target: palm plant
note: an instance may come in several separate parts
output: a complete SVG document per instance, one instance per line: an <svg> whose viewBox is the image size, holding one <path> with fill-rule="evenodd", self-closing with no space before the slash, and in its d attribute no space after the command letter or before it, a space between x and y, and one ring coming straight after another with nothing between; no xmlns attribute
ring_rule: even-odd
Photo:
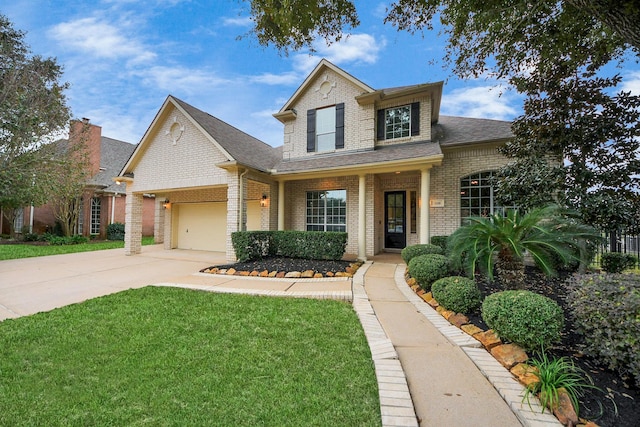
<svg viewBox="0 0 640 427"><path fill-rule="evenodd" d="M529 254L540 269L547 275L555 275L559 258L564 265L570 261L583 259L586 246L585 242L600 239L598 233L591 227L583 224L572 218L570 212L562 210L557 205L552 205L535 209L523 214L516 210L509 210L506 216L494 214L489 217L476 217L468 219L468 223L457 230L450 236L448 247L453 261L460 260L473 276L478 268L483 271L493 280L494 268L502 284L508 289L524 289L524 254Z"/></svg>

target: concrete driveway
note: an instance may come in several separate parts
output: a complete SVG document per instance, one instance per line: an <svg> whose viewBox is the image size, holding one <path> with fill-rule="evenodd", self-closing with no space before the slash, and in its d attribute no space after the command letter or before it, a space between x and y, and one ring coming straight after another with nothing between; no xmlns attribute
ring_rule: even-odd
<svg viewBox="0 0 640 427"><path fill-rule="evenodd" d="M161 245L143 246L142 254L133 256L124 256L124 249L117 249L71 254L0 261L0 320L18 317L52 309L132 288L138 288L160 282L170 282L197 272L203 268L213 265L226 263L225 253L214 252L175 250L165 251Z"/></svg>

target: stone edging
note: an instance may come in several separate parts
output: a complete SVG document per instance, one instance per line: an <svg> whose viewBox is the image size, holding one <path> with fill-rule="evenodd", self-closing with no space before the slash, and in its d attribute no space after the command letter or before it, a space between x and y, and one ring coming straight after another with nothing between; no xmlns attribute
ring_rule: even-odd
<svg viewBox="0 0 640 427"><path fill-rule="evenodd" d="M430 305L414 292L405 281L406 266L398 264L394 277L396 285L403 294L416 308L422 314L453 344L459 346L494 387L509 406L522 425L528 427L558 427L563 425L548 411L542 412L542 408L537 399L531 399L530 404L522 401L525 390L524 386L514 378L512 373L494 358L489 352L485 350L480 342L448 321Z"/></svg>
<svg viewBox="0 0 640 427"><path fill-rule="evenodd" d="M373 262L369 261L361 266L354 275L352 284L353 298L353 306L359 318L370 348L375 369L378 384L382 422L383 427L388 426L395 426L418 427L417 418L409 390L405 374L393 345L383 329L374 311L364 288L364 275Z"/></svg>

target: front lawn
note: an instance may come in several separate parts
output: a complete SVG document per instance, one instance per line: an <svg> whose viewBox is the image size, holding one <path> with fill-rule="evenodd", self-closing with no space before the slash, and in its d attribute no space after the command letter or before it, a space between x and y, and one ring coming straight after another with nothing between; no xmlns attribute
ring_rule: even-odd
<svg viewBox="0 0 640 427"><path fill-rule="evenodd" d="M309 425L381 425L376 378L369 349L360 324L351 306L345 302L259 297L208 293L181 289L150 287L127 291L27 317L5 320L0 325L0 425L256 425L290 426Z"/></svg>
<svg viewBox="0 0 640 427"><path fill-rule="evenodd" d="M124 248L124 241L100 241L98 242L92 242L68 245L25 244L0 244L0 260L16 259L23 258L83 252L109 249ZM147 245L154 244L153 237L142 237L142 245Z"/></svg>

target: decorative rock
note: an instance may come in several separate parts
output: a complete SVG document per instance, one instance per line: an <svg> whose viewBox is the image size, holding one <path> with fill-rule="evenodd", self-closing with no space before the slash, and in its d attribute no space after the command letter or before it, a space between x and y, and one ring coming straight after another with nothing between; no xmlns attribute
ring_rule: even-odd
<svg viewBox="0 0 640 427"><path fill-rule="evenodd" d="M249 275L253 277L258 276L259 276L259 272L255 270L253 270Z"/></svg>
<svg viewBox="0 0 640 427"><path fill-rule="evenodd" d="M227 270L226 274L229 275L234 275L236 272L237 271L233 268L231 268Z"/></svg>
<svg viewBox="0 0 640 427"><path fill-rule="evenodd" d="M284 278L285 276L285 272L281 271L282 272L278 272L275 277L278 278Z"/></svg>
<svg viewBox="0 0 640 427"><path fill-rule="evenodd" d="M352 275L346 272L337 272L335 275L335 277L352 277Z"/></svg>
<svg viewBox="0 0 640 427"><path fill-rule="evenodd" d="M425 293L419 296L426 302L434 301L436 300L432 300L434 299L430 297L430 293Z"/></svg>
<svg viewBox="0 0 640 427"><path fill-rule="evenodd" d="M412 286L417 285L417 283L415 279L416 278L410 278L407 281L407 283L410 287L414 287Z"/></svg>
<svg viewBox="0 0 640 427"><path fill-rule="evenodd" d="M522 348L515 344L506 344L493 347L490 351L493 356L504 366L508 369L512 368L516 364L525 362L528 358L527 354Z"/></svg>
<svg viewBox="0 0 640 427"><path fill-rule="evenodd" d="M411 288L414 292L416 292L422 288L419 285L415 284L416 285L412 285Z"/></svg>
<svg viewBox="0 0 640 427"><path fill-rule="evenodd" d="M300 278L302 273L297 271L291 271L293 272L289 272L284 275L285 278Z"/></svg>
<svg viewBox="0 0 640 427"><path fill-rule="evenodd" d="M446 309L440 312L440 314L447 320L448 320L455 314L453 311L447 310Z"/></svg>
<svg viewBox="0 0 640 427"><path fill-rule="evenodd" d="M268 272L268 277L276 277L277 273L278 274L277 270L275 270L273 271L269 273Z"/></svg>
<svg viewBox="0 0 640 427"><path fill-rule="evenodd" d="M460 313L456 313L447 319L450 323L459 328L463 325L467 324L469 321L468 317L463 314Z"/></svg>
<svg viewBox="0 0 640 427"><path fill-rule="evenodd" d="M421 296L427 293L422 289L421 288L417 290L416 293L417 295Z"/></svg>
<svg viewBox="0 0 640 427"><path fill-rule="evenodd" d="M324 277L322 273L315 273L313 277L314 278L322 278Z"/></svg>
<svg viewBox="0 0 640 427"><path fill-rule="evenodd" d="M250 272L246 271L240 271L235 273L237 274L235 275L244 276L249 276L250 274Z"/></svg>
<svg viewBox="0 0 640 427"><path fill-rule="evenodd" d="M269 271L267 270L262 270L264 271L260 272L259 276L262 277L269 277Z"/></svg>
<svg viewBox="0 0 640 427"><path fill-rule="evenodd" d="M437 309L439 307L439 303L434 299L432 297L432 299L428 301L428 304L432 306L432 307Z"/></svg>
<svg viewBox="0 0 640 427"><path fill-rule="evenodd" d="M351 266L350 266L345 269L345 272L353 275L357 269L356 267L355 269Z"/></svg>
<svg viewBox="0 0 640 427"><path fill-rule="evenodd" d="M330 271L326 273L326 276L329 277L334 277L334 273Z"/></svg>
<svg viewBox="0 0 640 427"><path fill-rule="evenodd" d="M427 292L425 295L427 299L425 300L429 301L433 299L433 297L432 292Z"/></svg>
<svg viewBox="0 0 640 427"><path fill-rule="evenodd" d="M303 272L302 272L300 277L305 278L312 278L315 273L313 270L307 270Z"/></svg>
<svg viewBox="0 0 640 427"><path fill-rule="evenodd" d="M220 269L218 272L218 274L223 274L223 275L227 273L227 269Z"/></svg>
<svg viewBox="0 0 640 427"><path fill-rule="evenodd" d="M482 329L473 324L472 324L461 325L461 329L468 334L472 336L473 336L478 333L484 332Z"/></svg>
<svg viewBox="0 0 640 427"><path fill-rule="evenodd" d="M441 313L447 310L442 306L439 306L439 304L436 308L436 310L439 314L443 314Z"/></svg>
<svg viewBox="0 0 640 427"><path fill-rule="evenodd" d="M568 426L575 426L579 421L578 417L572 403L568 393L565 388L558 388L558 405L553 411L554 414L563 425Z"/></svg>
<svg viewBox="0 0 640 427"><path fill-rule="evenodd" d="M484 332L477 333L473 337L480 341L484 347L488 350L490 350L494 347L502 343L499 337L495 333L492 329Z"/></svg>
<svg viewBox="0 0 640 427"><path fill-rule="evenodd" d="M518 378L519 382L528 387L532 384L539 382L539 378L537 375L537 369L530 365L523 363L518 363L509 371Z"/></svg>
<svg viewBox="0 0 640 427"><path fill-rule="evenodd" d="M210 275L211 274L214 274L218 273L219 269L217 268L213 268L209 270Z"/></svg>

